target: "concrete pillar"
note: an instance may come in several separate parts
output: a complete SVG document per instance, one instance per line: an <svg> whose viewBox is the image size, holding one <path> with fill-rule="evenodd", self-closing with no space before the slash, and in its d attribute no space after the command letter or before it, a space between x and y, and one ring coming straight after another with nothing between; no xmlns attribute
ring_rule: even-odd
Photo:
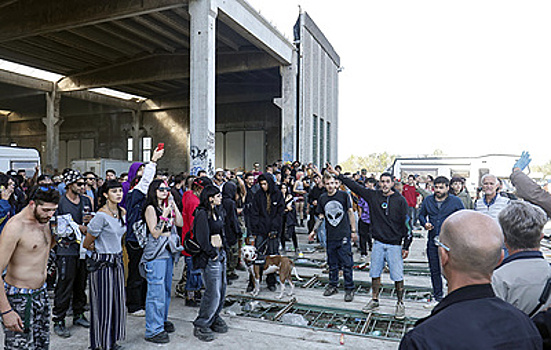
<svg viewBox="0 0 551 350"><path fill-rule="evenodd" d="M281 134L282 138L281 145L282 148L281 153L282 159L284 162L298 159L297 148L297 78L297 67L296 62L297 52L293 51L293 61L291 65L279 67L282 80L282 97L279 103L281 110L281 129L282 127Z"/></svg>
<svg viewBox="0 0 551 350"><path fill-rule="evenodd" d="M217 5L215 0L189 0L189 11L191 19L190 26L190 133L190 173L194 175L201 169L206 170L210 177L214 175L215 155L215 54Z"/></svg>
<svg viewBox="0 0 551 350"><path fill-rule="evenodd" d="M63 121L60 116L60 102L61 94L57 92L55 86L52 91L46 93L46 117L42 119L42 120L46 127L46 158L45 163L46 167L50 167L53 169L58 169L59 165L59 142L60 126Z"/></svg>
<svg viewBox="0 0 551 350"><path fill-rule="evenodd" d="M131 135L133 144L132 145L132 158L134 162L140 161L141 157L141 140L142 132L141 134L142 122L142 113L141 109L132 111L132 128Z"/></svg>

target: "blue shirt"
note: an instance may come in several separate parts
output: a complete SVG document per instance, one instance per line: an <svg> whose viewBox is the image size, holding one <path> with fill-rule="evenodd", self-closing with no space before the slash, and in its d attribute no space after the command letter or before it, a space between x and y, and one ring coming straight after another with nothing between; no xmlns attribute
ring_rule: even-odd
<svg viewBox="0 0 551 350"><path fill-rule="evenodd" d="M449 195L444 201L440 202L437 201L434 194L424 198L419 215L419 219L423 227L429 221L434 227L429 233L429 239L439 235L442 224L445 220L448 217L455 212L464 209L462 201L457 197L453 195Z"/></svg>

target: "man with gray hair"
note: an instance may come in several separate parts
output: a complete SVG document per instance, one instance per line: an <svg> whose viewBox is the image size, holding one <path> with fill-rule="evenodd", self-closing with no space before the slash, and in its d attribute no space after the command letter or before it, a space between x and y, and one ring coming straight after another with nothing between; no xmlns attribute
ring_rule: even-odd
<svg viewBox="0 0 551 350"><path fill-rule="evenodd" d="M428 317L418 320L414 329L407 333L401 341L400 349L451 349L460 347L464 349L542 349L542 340L536 328L527 315L495 296L490 282L493 270L503 258L503 235L497 222L486 215L468 210L462 210L451 215L444 221L439 238L434 241L437 246L443 273L448 282L449 294L436 306Z"/></svg>
<svg viewBox="0 0 551 350"><path fill-rule="evenodd" d="M481 198L477 199L474 206L474 210L490 216L497 221L499 213L510 203L510 199L500 195L498 192L500 185L499 181L495 175L490 174L486 174L481 178L482 191L483 193Z"/></svg>
<svg viewBox="0 0 551 350"><path fill-rule="evenodd" d="M540 251L540 242L543 237L543 228L547 221L547 215L542 209L526 202L514 201L501 211L498 218L505 238L505 244L510 254L493 273L492 280L492 286L496 295L527 314L531 316L541 309L547 308L551 303L551 299L547 298L544 304L539 304L539 299L548 281L551 277L551 267Z"/></svg>

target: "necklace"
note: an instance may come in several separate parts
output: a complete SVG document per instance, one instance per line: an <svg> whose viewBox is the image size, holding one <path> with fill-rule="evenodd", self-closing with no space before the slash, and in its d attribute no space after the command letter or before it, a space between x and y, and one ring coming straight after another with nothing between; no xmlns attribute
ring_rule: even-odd
<svg viewBox="0 0 551 350"><path fill-rule="evenodd" d="M117 212L113 212L109 206L106 206L107 208L114 218L118 218L118 214Z"/></svg>

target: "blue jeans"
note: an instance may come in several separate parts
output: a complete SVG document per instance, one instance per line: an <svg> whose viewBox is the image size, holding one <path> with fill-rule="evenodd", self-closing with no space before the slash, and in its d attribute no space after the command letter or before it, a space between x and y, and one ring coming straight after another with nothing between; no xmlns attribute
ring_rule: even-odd
<svg viewBox="0 0 551 350"><path fill-rule="evenodd" d="M371 258L370 277L373 278L379 278L383 270L385 261L387 261L390 272L391 281L398 282L403 280L403 268L402 247L399 245L394 245L383 243L375 239L374 241Z"/></svg>
<svg viewBox="0 0 551 350"><path fill-rule="evenodd" d="M339 282L339 269L343 270L344 284L345 290L350 290L354 289L353 274L352 270L353 268L353 259L350 238L345 238L341 240L331 240L327 241L327 254L329 269L329 278L331 286L337 287Z"/></svg>
<svg viewBox="0 0 551 350"><path fill-rule="evenodd" d="M325 219L323 219L321 224L317 231L317 236L321 246L325 248L327 246L326 231L325 223Z"/></svg>
<svg viewBox="0 0 551 350"><path fill-rule="evenodd" d="M442 300L443 296L443 284L441 274L441 270L439 257L438 252L438 247L434 243L434 237L429 237L427 245L427 254L429 265L431 279L431 283L433 288L433 298L438 302Z"/></svg>
<svg viewBox="0 0 551 350"><path fill-rule="evenodd" d="M226 289L226 254L223 248L221 249L216 260L209 259L206 267L202 269L201 274L205 288L204 293L202 297L198 315L194 322L194 326L200 328L209 328L218 317L224 304Z"/></svg>
<svg viewBox="0 0 551 350"><path fill-rule="evenodd" d="M186 268L186 276L187 274L185 289L187 291L198 291L202 288L201 269L194 269L193 265L193 261L192 257L185 256Z"/></svg>
<svg viewBox="0 0 551 350"><path fill-rule="evenodd" d="M146 324L145 337L150 338L164 331L164 324L167 320L168 313L171 297L171 292L173 269L173 260L172 256L167 259L156 259L146 263L146 277L147 283L146 308Z"/></svg>

